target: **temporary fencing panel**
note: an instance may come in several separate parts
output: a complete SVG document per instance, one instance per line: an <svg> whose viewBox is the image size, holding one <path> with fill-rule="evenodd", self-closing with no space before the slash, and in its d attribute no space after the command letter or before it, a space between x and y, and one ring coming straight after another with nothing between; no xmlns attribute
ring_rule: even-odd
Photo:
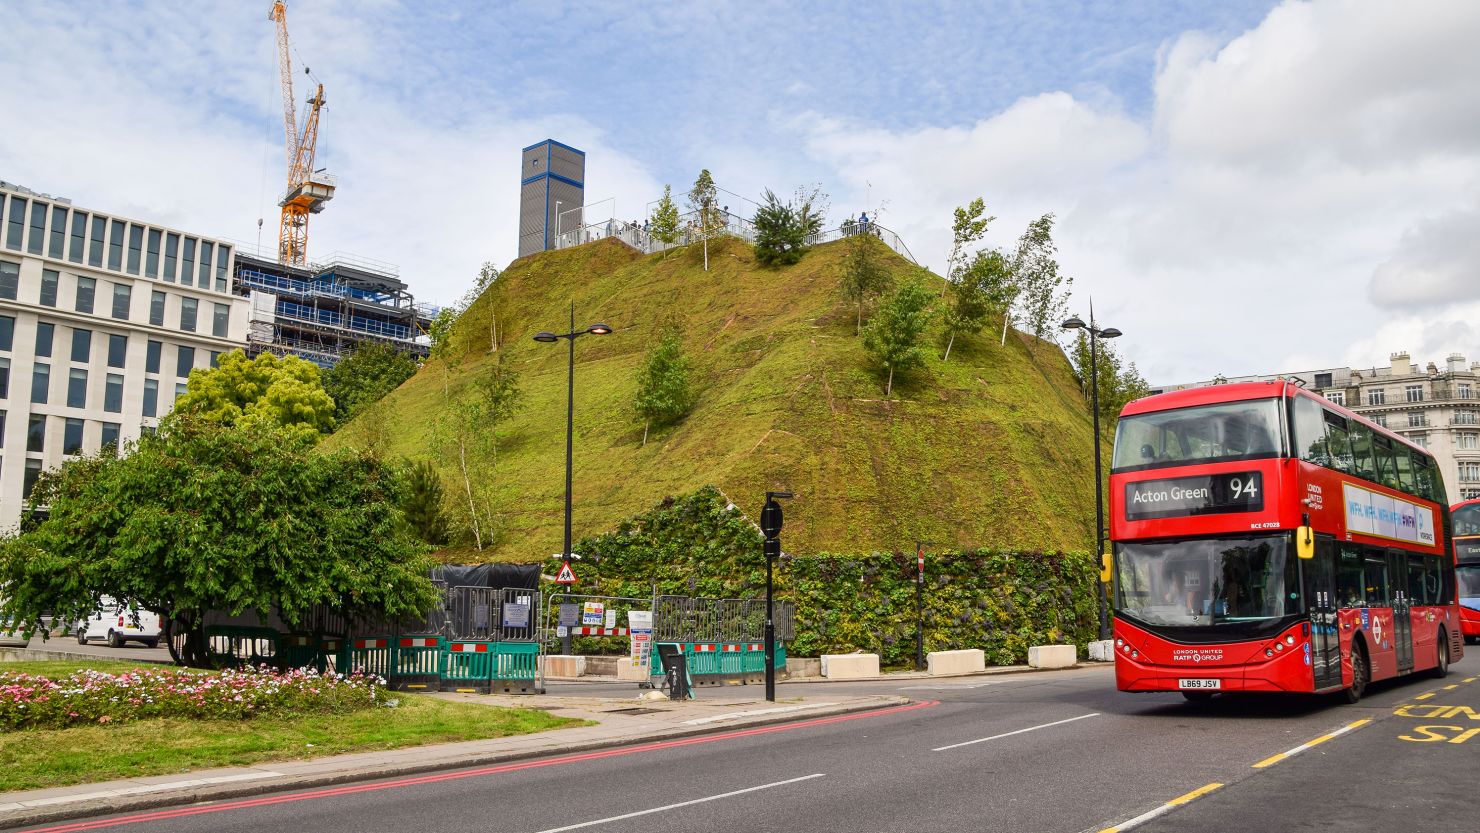
<svg viewBox="0 0 1480 833"><path fill-rule="evenodd" d="M493 688L504 693L517 694L525 694L536 693L536 680L539 663L540 645L535 642L499 642L497 646L497 652L495 660Z"/></svg>
<svg viewBox="0 0 1480 833"><path fill-rule="evenodd" d="M488 693L491 688L497 643L486 641L453 640L448 643L441 675L441 689L445 691Z"/></svg>
<svg viewBox="0 0 1480 833"><path fill-rule="evenodd" d="M204 630L206 638L208 655L213 664L220 667L251 667L266 665L277 667L280 663L279 650L282 634L273 628L232 625L207 625Z"/></svg>
<svg viewBox="0 0 1480 833"><path fill-rule="evenodd" d="M396 637L391 667L387 680L388 686L394 690L437 690L440 686L445 642L442 637L434 635L417 635Z"/></svg>

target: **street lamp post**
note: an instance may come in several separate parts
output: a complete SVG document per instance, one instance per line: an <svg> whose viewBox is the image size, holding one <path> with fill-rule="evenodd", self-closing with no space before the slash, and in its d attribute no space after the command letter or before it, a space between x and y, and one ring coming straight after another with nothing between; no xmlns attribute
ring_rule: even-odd
<svg viewBox="0 0 1480 833"><path fill-rule="evenodd" d="M1095 555L1097 572L1104 553L1105 530L1104 523L1101 442L1098 405L1097 356L1097 342L1101 339L1111 339L1123 335L1117 328L1096 328L1092 311L1089 325L1075 315L1062 323L1063 329L1085 329L1089 335L1091 348L1090 380L1093 429L1095 495ZM1099 627L1099 639L1104 640L1110 637L1108 617L1104 586L1097 589Z"/></svg>
<svg viewBox="0 0 1480 833"><path fill-rule="evenodd" d="M568 380L568 394L565 473L564 518L564 531L562 555L563 567L568 567L572 558L573 417L574 413L573 397L574 389L574 343L576 338L584 334L605 335L612 333L612 329L604 323L597 323L579 331L575 329L574 303L570 310L570 332L560 334L542 331L534 336L535 341L545 343L553 343L565 338L569 343ZM562 653L569 655L571 638L568 633L562 640Z"/></svg>

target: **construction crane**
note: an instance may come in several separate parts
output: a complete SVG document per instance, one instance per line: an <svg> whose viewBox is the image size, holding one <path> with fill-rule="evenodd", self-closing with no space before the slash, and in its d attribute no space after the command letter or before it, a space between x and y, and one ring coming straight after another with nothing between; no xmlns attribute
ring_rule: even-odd
<svg viewBox="0 0 1480 833"><path fill-rule="evenodd" d="M286 140L287 186L279 202L281 209L279 244L279 261L286 265L303 266L306 260L309 215L319 213L333 196L336 184L335 176L313 169L320 113L325 101L323 85L319 82L315 94L306 101L303 131L299 133L296 120L291 61L284 0L275 0L269 12L269 19L275 21Z"/></svg>

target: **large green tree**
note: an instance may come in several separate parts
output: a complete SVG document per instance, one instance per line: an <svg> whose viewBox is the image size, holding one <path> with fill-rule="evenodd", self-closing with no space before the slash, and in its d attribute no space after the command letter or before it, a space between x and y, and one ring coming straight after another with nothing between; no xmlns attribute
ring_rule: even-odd
<svg viewBox="0 0 1480 833"><path fill-rule="evenodd" d="M448 536L448 525L443 507L444 491L440 476L436 468L430 460L420 460L410 465L408 472L408 488L402 507L410 526L425 543L436 546L446 544Z"/></svg>
<svg viewBox="0 0 1480 833"><path fill-rule="evenodd" d="M643 445L645 446L650 426L655 424L661 427L677 423L691 410L695 402L689 374L689 361L683 354L680 333L674 328L667 328L649 352L638 377L638 384L634 402L635 411L644 419Z"/></svg>
<svg viewBox="0 0 1480 833"><path fill-rule="evenodd" d="M1146 396L1149 391L1149 385L1139 372L1134 362L1125 363L1115 350L1111 341L1099 340L1095 346L1093 363L1091 359L1091 344L1083 330L1079 330L1077 337L1068 352L1070 360L1080 384L1086 403L1092 402L1091 389L1092 378L1098 385L1097 398L1102 429L1112 430L1123 407L1132 400ZM1092 364L1095 372L1091 373Z"/></svg>
<svg viewBox="0 0 1480 833"><path fill-rule="evenodd" d="M335 426L335 402L324 389L318 366L295 356L278 357L267 352L249 360L241 350L235 350L220 356L217 368L192 370L186 392L175 404L176 411L195 415L205 421L226 425L251 424L285 428L315 440Z"/></svg>
<svg viewBox="0 0 1480 833"><path fill-rule="evenodd" d="M234 615L249 611L277 611L290 626L301 622L315 604L352 615L415 617L432 608L436 593L428 578L429 560L400 510L407 489L403 473L368 456L346 451L316 454L306 433L261 422L225 425L187 414L167 417L156 434L143 436L123 457L93 457L70 462L40 479L32 500L49 506L49 516L28 532L0 541L0 586L6 587L2 615L36 629L44 611L64 622L89 616L104 595L168 616L186 637L176 659L197 666L207 662L201 626L208 610Z"/></svg>
<svg viewBox="0 0 1480 833"><path fill-rule="evenodd" d="M343 425L367 407L397 388L416 373L417 363L410 355L387 344L368 341L341 359L339 363L322 374L324 389L334 401L336 424Z"/></svg>
<svg viewBox="0 0 1480 833"><path fill-rule="evenodd" d="M752 220L755 232L754 249L757 261L763 265L775 267L794 264L800 260L806 249L807 232L803 228L802 219L795 206L779 199L769 188L764 191L764 201L757 209Z"/></svg>
<svg viewBox="0 0 1480 833"><path fill-rule="evenodd" d="M479 551L490 542L495 531L493 504L494 468L497 452L497 432L500 426L516 413L522 402L518 373L499 360L473 371L460 391L444 393L444 404L432 426L434 441L442 453L454 463L458 476L458 500L451 504L460 532L465 532Z"/></svg>
<svg viewBox="0 0 1480 833"><path fill-rule="evenodd" d="M986 215L983 199L977 198L968 205L955 208L953 223L953 245L947 262L948 302L944 316L945 331L948 339L942 360L947 361L957 335L969 335L980 331L992 307L983 287L983 271L989 264L973 248L985 234L990 223L995 217Z"/></svg>
<svg viewBox="0 0 1480 833"><path fill-rule="evenodd" d="M885 396L891 395L895 372L923 364L924 354L920 341L931 315L933 297L918 276L912 276L900 285L892 295L884 302L870 321L863 334L864 346L883 367L887 375Z"/></svg>
<svg viewBox="0 0 1480 833"><path fill-rule="evenodd" d="M1031 222L1021 237L1011 259L1016 316L1027 331L1041 341L1058 331L1059 323L1065 319L1072 278L1062 275L1056 257L1057 249L1052 236L1055 219L1051 212Z"/></svg>

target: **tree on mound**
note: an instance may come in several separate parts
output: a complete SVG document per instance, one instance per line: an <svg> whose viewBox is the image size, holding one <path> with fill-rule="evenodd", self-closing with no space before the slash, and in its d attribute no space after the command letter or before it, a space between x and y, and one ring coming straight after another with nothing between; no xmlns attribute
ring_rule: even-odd
<svg viewBox="0 0 1480 833"><path fill-rule="evenodd" d="M661 427L677 423L692 409L696 398L690 384L688 359L683 355L681 337L675 328L667 328L659 341L651 350L639 375L634 407L644 421L643 443L645 447L650 427L655 424Z"/></svg>
<svg viewBox="0 0 1480 833"><path fill-rule="evenodd" d="M821 231L825 196L818 187L809 190L799 187L795 201L783 202L768 188L764 193L765 202L757 208L753 221L755 232L755 250L757 261L763 265L772 267L795 264L807 252L809 239Z"/></svg>
<svg viewBox="0 0 1480 833"><path fill-rule="evenodd" d="M229 426L241 424L285 429L315 441L332 429L335 423L335 402L324 389L318 366L295 356L278 357L267 352L249 360L241 350L234 350L219 357L217 368L192 370L185 394L175 404L175 412L192 414L203 421Z"/></svg>
<svg viewBox="0 0 1480 833"><path fill-rule="evenodd" d="M413 376L417 369L417 363L410 355L387 344L375 342L366 342L347 355L332 368L323 373L323 387L334 401L336 423L342 425Z"/></svg>
<svg viewBox="0 0 1480 833"><path fill-rule="evenodd" d="M104 595L165 615L183 640L170 639L175 660L198 667L208 664L202 621L209 610L234 615L251 610L277 611L290 626L299 623L315 604L349 613L392 617L419 616L432 607L436 593L428 577L430 560L400 510L408 486L402 472L354 452L313 453L312 439L302 431L256 422L227 426L179 413L165 420L157 434L143 436L125 456L81 458L41 477L32 501L50 506L49 516L32 530L0 542L0 586L6 587L2 616L38 629L43 611L64 622L90 617Z"/></svg>
<svg viewBox="0 0 1480 833"><path fill-rule="evenodd" d="M663 195L653 212L650 222L650 232L653 238L665 246L665 257L667 247L674 245L680 237L680 221L677 205L672 201L671 185L665 185Z"/></svg>
<svg viewBox="0 0 1480 833"><path fill-rule="evenodd" d="M923 364L924 358L920 340L931 316L932 296L918 277L912 277L902 284L876 313L863 333L864 346L883 367L887 374L885 396L891 395L894 372Z"/></svg>

